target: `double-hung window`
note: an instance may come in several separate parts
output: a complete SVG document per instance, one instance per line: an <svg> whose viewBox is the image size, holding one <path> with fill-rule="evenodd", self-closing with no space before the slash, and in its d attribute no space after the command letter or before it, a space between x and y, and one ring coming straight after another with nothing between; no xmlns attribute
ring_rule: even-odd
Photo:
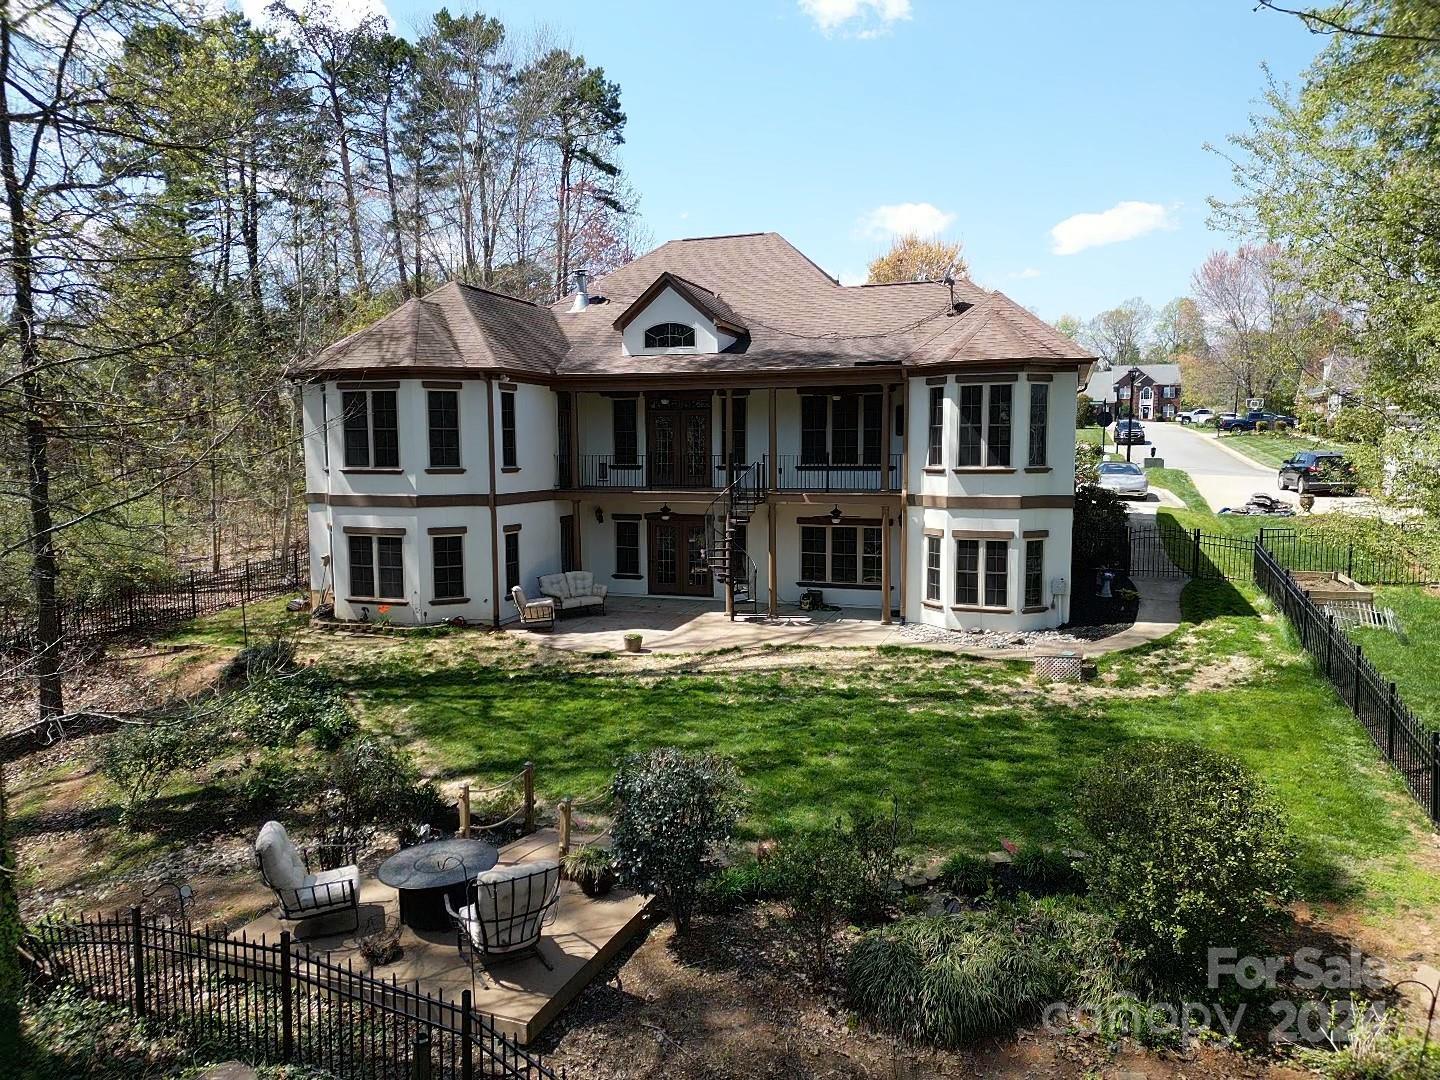
<svg viewBox="0 0 1440 1080"><path fill-rule="evenodd" d="M933 386L929 390L928 427L928 444L927 465L933 467L943 465L943 422L944 386Z"/></svg>
<svg viewBox="0 0 1440 1080"><path fill-rule="evenodd" d="M637 419L638 401L633 398L617 398L612 400L612 417L614 460L615 466L638 466L638 423Z"/></svg>
<svg viewBox="0 0 1440 1080"><path fill-rule="evenodd" d="M511 390L502 390L500 398L502 449L502 467L511 470L518 469L515 392Z"/></svg>
<svg viewBox="0 0 1440 1080"><path fill-rule="evenodd" d="M926 536L925 601L936 603L940 602L941 592L941 536Z"/></svg>
<svg viewBox="0 0 1440 1080"><path fill-rule="evenodd" d="M1002 608L1008 606L1008 566L1009 542L1004 540L986 540L985 545L984 601L986 607Z"/></svg>
<svg viewBox="0 0 1440 1080"><path fill-rule="evenodd" d="M730 402L730 454L731 460L736 468L742 468L747 462L746 452L747 434L747 399L743 397L731 397Z"/></svg>
<svg viewBox="0 0 1440 1080"><path fill-rule="evenodd" d="M1030 467L1043 467L1047 465L1049 383L1034 382L1030 384L1030 401L1028 463Z"/></svg>
<svg viewBox="0 0 1440 1080"><path fill-rule="evenodd" d="M520 535L518 531L512 531L504 534L504 556L507 593L520 583Z"/></svg>
<svg viewBox="0 0 1440 1080"><path fill-rule="evenodd" d="M1011 462L1011 443L1013 386L1009 384L996 384L989 387L989 407L986 437L987 454L986 465L990 467L1008 467Z"/></svg>
<svg viewBox="0 0 1440 1080"><path fill-rule="evenodd" d="M875 585L881 582L882 530L880 526L839 526L807 525L801 527L801 578L804 583L839 585Z"/></svg>
<svg viewBox="0 0 1440 1080"><path fill-rule="evenodd" d="M348 539L350 597L362 600L404 600L403 549L402 537L397 536L373 535L350 535Z"/></svg>
<svg viewBox="0 0 1440 1080"><path fill-rule="evenodd" d="M399 463L398 417L396 390L348 390L342 392L344 462L346 468L397 468Z"/></svg>
<svg viewBox="0 0 1440 1080"><path fill-rule="evenodd" d="M432 390L426 390L427 401L429 452L429 464L431 468L458 468L460 463L459 406L459 392L455 390Z"/></svg>
<svg viewBox="0 0 1440 1080"><path fill-rule="evenodd" d="M1037 608L1043 606L1043 563L1044 539L1027 539L1025 548L1024 589L1024 608Z"/></svg>
<svg viewBox="0 0 1440 1080"><path fill-rule="evenodd" d="M801 399L801 464L826 464L828 455L828 405L826 397L819 395L804 395Z"/></svg>
<svg viewBox="0 0 1440 1080"><path fill-rule="evenodd" d="M636 520L616 520L614 524L615 528L616 560L616 574L627 577L640 577L640 522Z"/></svg>
<svg viewBox="0 0 1440 1080"><path fill-rule="evenodd" d="M461 599L465 597L463 533L432 535L433 595L434 600L450 600Z"/></svg>
<svg viewBox="0 0 1440 1080"><path fill-rule="evenodd" d="M856 395L842 395L832 402L831 413L831 450L830 459L833 464L859 464L860 440L860 400Z"/></svg>
<svg viewBox="0 0 1440 1080"><path fill-rule="evenodd" d="M958 415L958 430L959 436L957 462L958 467L979 467L982 463L983 419L983 405L985 386L978 384L963 384L958 387L959 394Z"/></svg>
<svg viewBox="0 0 1440 1080"><path fill-rule="evenodd" d="M978 606L980 593L979 540L958 538L956 542L955 593L954 604L966 606Z"/></svg>
<svg viewBox="0 0 1440 1080"><path fill-rule="evenodd" d="M879 393L846 392L831 395L807 394L801 397L801 463L809 465L828 464L851 466L858 465L880 465L883 460L882 434L883 420L883 400Z"/></svg>

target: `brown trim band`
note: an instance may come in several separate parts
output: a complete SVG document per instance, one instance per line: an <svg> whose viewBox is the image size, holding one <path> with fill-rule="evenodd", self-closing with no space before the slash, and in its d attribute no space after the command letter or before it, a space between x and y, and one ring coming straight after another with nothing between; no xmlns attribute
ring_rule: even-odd
<svg viewBox="0 0 1440 1080"><path fill-rule="evenodd" d="M1000 614L1014 614L1013 609L1008 607L1002 608L977 605L962 605L954 604L950 606L950 610L955 611Z"/></svg>
<svg viewBox="0 0 1440 1080"><path fill-rule="evenodd" d="M342 531L346 535L373 536L404 536L408 530L402 527L380 527L344 526Z"/></svg>
<svg viewBox="0 0 1440 1080"><path fill-rule="evenodd" d="M511 524L507 524L502 527L502 532L506 534L511 534L520 532L522 528L522 523L513 523Z"/></svg>
<svg viewBox="0 0 1440 1080"><path fill-rule="evenodd" d="M1005 466L965 466L961 467L954 467L951 471L957 474L1012 474L1016 471L1013 467Z"/></svg>
<svg viewBox="0 0 1440 1080"><path fill-rule="evenodd" d="M368 475L402 475L405 471L403 467L342 467L339 471L343 474Z"/></svg>
<svg viewBox="0 0 1440 1080"><path fill-rule="evenodd" d="M421 383L422 388L428 389L445 390L460 390L464 387L462 381L422 380Z"/></svg>
<svg viewBox="0 0 1440 1080"><path fill-rule="evenodd" d="M878 527L884 524L883 520L878 518L855 518L843 516L839 523L832 522L828 515L822 516L797 517L797 523L801 525L836 527L855 526L867 526Z"/></svg>
<svg viewBox="0 0 1440 1080"><path fill-rule="evenodd" d="M497 388L503 392L518 392L518 384L513 382L501 382L497 384Z"/></svg>
<svg viewBox="0 0 1440 1080"><path fill-rule="evenodd" d="M409 606L409 601L404 599L373 597L346 597L346 603L362 605Z"/></svg>
<svg viewBox="0 0 1440 1080"><path fill-rule="evenodd" d="M992 372L958 373L953 376L953 380L958 384L991 383L1018 382L1018 371L1009 371L1007 372Z"/></svg>
<svg viewBox="0 0 1440 1080"><path fill-rule="evenodd" d="M1048 538L1049 534L1049 530L1027 530L1022 533L1022 538L1027 540L1032 539L1041 539Z"/></svg>
<svg viewBox="0 0 1440 1080"><path fill-rule="evenodd" d="M427 534L433 536L466 534L468 531L468 526L439 526L427 528Z"/></svg>
<svg viewBox="0 0 1440 1080"><path fill-rule="evenodd" d="M834 582L801 580L794 583L801 588L813 588L864 591L880 591L882 587L881 582Z"/></svg>
<svg viewBox="0 0 1440 1080"><path fill-rule="evenodd" d="M925 384L927 387L942 386L946 384L947 380L946 376L938 376L926 377Z"/></svg>
<svg viewBox="0 0 1440 1080"><path fill-rule="evenodd" d="M944 538L944 531L940 529L927 528L922 530L922 535L927 538Z"/></svg>
<svg viewBox="0 0 1440 1080"><path fill-rule="evenodd" d="M490 506L490 496L481 494L425 495L360 495L328 494L321 492L308 492L305 497L308 504L358 508L404 508ZM515 505L537 502L561 501L561 495L552 489L504 493L495 497L495 505Z"/></svg>
<svg viewBox="0 0 1440 1080"><path fill-rule="evenodd" d="M936 509L983 509L996 510L1019 509L1042 509L1046 508L1065 509L1073 508L1075 495L1035 495L1013 496L990 495L964 496L950 496L919 494L912 494L908 496L908 506Z"/></svg>
<svg viewBox="0 0 1440 1080"><path fill-rule="evenodd" d="M643 519L643 515L636 513L612 513L611 516L612 521L639 521Z"/></svg>
<svg viewBox="0 0 1440 1080"><path fill-rule="evenodd" d="M1049 373L1043 373L1027 371L1026 378L1028 382L1049 382L1053 381L1053 374Z"/></svg>
<svg viewBox="0 0 1440 1080"><path fill-rule="evenodd" d="M951 530L951 537L955 539L1000 540L1014 540L1014 533L1010 531L992 530Z"/></svg>
<svg viewBox="0 0 1440 1080"><path fill-rule="evenodd" d="M399 389L401 384L397 379L389 381L378 381L374 382L360 381L337 382L337 390L384 390Z"/></svg>
<svg viewBox="0 0 1440 1080"><path fill-rule="evenodd" d="M1035 606L1025 607L1021 609L1021 614L1034 614L1041 613L1051 610L1048 606L1042 605L1040 606Z"/></svg>

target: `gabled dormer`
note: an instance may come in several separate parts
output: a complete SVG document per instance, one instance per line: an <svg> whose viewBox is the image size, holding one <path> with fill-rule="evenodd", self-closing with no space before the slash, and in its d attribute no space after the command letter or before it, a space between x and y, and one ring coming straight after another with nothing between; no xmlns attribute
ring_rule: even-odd
<svg viewBox="0 0 1440 1080"><path fill-rule="evenodd" d="M622 350L625 355L688 354L711 354L730 350L748 340L748 329L739 315L716 293L669 272L664 272L616 318L613 325L622 335Z"/></svg>

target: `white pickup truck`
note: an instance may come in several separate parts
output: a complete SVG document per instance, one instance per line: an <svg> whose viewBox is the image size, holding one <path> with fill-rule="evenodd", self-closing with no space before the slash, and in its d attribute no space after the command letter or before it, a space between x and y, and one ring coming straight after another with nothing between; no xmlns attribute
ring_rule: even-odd
<svg viewBox="0 0 1440 1080"><path fill-rule="evenodd" d="M1214 422L1216 413L1211 409L1203 407L1180 413L1180 423L1185 424L1204 424Z"/></svg>

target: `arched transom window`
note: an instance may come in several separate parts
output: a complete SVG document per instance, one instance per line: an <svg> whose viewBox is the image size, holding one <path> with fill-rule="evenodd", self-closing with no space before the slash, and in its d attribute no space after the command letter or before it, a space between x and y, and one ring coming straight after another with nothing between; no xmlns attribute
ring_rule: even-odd
<svg viewBox="0 0 1440 1080"><path fill-rule="evenodd" d="M670 322L650 326L644 333L644 347L665 349L695 347L695 329L691 326Z"/></svg>

